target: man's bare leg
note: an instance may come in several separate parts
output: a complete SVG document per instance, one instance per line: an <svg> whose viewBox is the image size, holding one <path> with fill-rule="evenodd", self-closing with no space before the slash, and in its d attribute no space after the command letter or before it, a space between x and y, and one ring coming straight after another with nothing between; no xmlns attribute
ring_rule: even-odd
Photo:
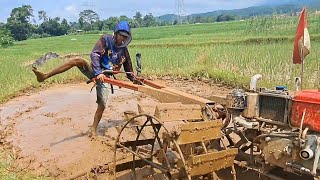
<svg viewBox="0 0 320 180"><path fill-rule="evenodd" d="M98 105L96 112L95 112L93 125L91 127L90 131L92 136L95 137L97 134L97 127L102 117L103 111L104 113L105 106L101 105Z"/></svg>
<svg viewBox="0 0 320 180"><path fill-rule="evenodd" d="M43 73L39 71L35 68L32 69L32 70L36 76L38 82L42 82L47 79L57 74L62 73L66 71L75 66L79 67L80 68L88 65L87 61L81 58L74 58L64 64L56 68L48 73Z"/></svg>

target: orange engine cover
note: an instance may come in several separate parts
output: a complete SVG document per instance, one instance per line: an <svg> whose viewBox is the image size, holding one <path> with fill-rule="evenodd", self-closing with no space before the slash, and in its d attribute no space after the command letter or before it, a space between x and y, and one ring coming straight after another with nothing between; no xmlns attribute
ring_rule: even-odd
<svg viewBox="0 0 320 180"><path fill-rule="evenodd" d="M311 130L315 131L320 132L320 91L316 90L304 90L299 92L293 97L292 102L291 120L291 124L296 127L300 127L301 122L304 110L306 110L306 112L304 120L303 127L308 127L310 131Z"/></svg>

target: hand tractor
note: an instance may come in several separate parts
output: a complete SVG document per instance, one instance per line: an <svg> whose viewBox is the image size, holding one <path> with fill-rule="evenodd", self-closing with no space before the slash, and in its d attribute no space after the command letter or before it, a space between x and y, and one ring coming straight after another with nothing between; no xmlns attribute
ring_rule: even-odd
<svg viewBox="0 0 320 180"><path fill-rule="evenodd" d="M137 76L136 78L140 81L139 85L106 77L105 82L121 87L144 93L160 101L152 113L146 113L142 106L138 106L139 114L129 118L125 124L118 128L119 133L115 140L114 161L112 166L114 178L138 179L218 179L217 172L223 169L229 169L233 179L237 179L234 165L255 171L275 179L282 179L270 174L273 169L278 168L291 173L300 175L304 174L315 178L319 177L320 137L320 90L308 90L296 91L293 95L283 86L279 86L274 89L257 88L257 82L262 76L256 75L251 78L249 90L235 89L226 96L213 96L207 99L176 90ZM141 73L140 54L137 59L139 65L137 74Z"/></svg>

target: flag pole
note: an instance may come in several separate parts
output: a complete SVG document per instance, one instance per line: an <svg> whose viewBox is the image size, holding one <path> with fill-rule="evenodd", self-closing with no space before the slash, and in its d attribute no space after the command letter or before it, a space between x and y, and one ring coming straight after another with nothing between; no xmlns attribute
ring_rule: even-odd
<svg viewBox="0 0 320 180"><path fill-rule="evenodd" d="M320 91L320 77L319 72L320 74L319 70L320 70L319 66L319 62L317 60L317 80L318 78L317 87L319 93Z"/></svg>
<svg viewBox="0 0 320 180"><path fill-rule="evenodd" d="M302 41L301 56L301 76L300 74L301 78L301 83L300 87L301 85L300 90L304 89L303 88L303 81L304 77L303 79L304 71L304 53L305 37L305 27L303 27L303 34L302 39L303 37ZM304 23L306 20L306 16L304 16Z"/></svg>
<svg viewBox="0 0 320 180"><path fill-rule="evenodd" d="M310 50L310 38L309 33L307 27L308 27L307 22L307 15L305 7L304 7L301 12L300 15L296 33L294 44L293 59L293 63L296 64L301 64L300 80L300 84L299 86L301 91L303 89L304 85L304 62L305 56L309 54L310 53L309 48Z"/></svg>
<svg viewBox="0 0 320 180"><path fill-rule="evenodd" d="M301 79L300 90L302 90L303 86L303 81L304 77L303 79L304 71L304 49L302 46L301 53L301 75L300 73ZM304 35L303 37L303 45L304 43Z"/></svg>

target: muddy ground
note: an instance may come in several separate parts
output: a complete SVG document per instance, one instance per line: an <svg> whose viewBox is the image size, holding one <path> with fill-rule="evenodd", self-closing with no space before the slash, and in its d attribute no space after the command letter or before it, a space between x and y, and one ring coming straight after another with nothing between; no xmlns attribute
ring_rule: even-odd
<svg viewBox="0 0 320 180"><path fill-rule="evenodd" d="M11 153L15 163L11 166L11 170L18 172L27 170L36 175L42 175L52 177L62 178L71 177L83 172L88 171L93 167L111 162L113 149L112 144L108 143L108 138L112 139L118 134L111 128L120 125L124 122L124 111L131 111L137 112L137 102L146 106L154 107L158 101L143 94L125 89L117 89L114 94L110 95L108 102L109 105L103 116L98 128L98 139L92 139L88 137L87 132L93 120L93 116L96 108L96 96L94 91L90 93L91 86L81 82L81 84L75 84L57 85L41 92L33 92L14 99L0 106L0 145L2 149L10 150ZM173 80L169 78L162 78L159 82L186 92L198 95L204 97L208 97L213 93L222 95L228 93L229 89L215 85L205 81L200 81L188 79L179 79Z"/></svg>

